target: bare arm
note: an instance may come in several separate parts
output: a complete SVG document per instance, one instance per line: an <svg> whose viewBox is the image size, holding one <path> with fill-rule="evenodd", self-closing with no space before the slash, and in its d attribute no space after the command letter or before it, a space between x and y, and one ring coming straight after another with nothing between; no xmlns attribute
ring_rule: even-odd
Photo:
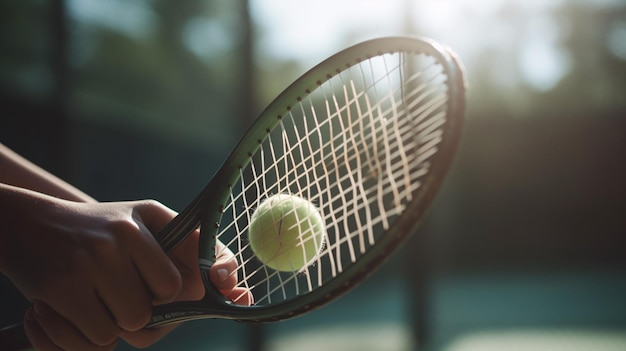
<svg viewBox="0 0 626 351"><path fill-rule="evenodd" d="M81 202L97 202L93 198L43 169L22 157L4 145L0 143L0 183L31 190L59 198L72 201Z"/></svg>
<svg viewBox="0 0 626 351"><path fill-rule="evenodd" d="M34 305L25 315L24 328L33 345L42 350L105 350L114 348L118 335L136 347L144 347L153 343L173 329L174 325L161 328L140 330L150 317L152 304L175 300L198 300L204 293L197 260L198 232L194 233L168 257L153 238L152 233L160 229L175 216L174 212L155 201L101 203L0 144L0 273L5 274ZM231 272L238 267L232 252L222 250L211 270L211 277L215 285L238 304L252 304L252 295L242 295L235 278L220 281L218 271L224 269ZM237 277L229 273L227 277Z"/></svg>

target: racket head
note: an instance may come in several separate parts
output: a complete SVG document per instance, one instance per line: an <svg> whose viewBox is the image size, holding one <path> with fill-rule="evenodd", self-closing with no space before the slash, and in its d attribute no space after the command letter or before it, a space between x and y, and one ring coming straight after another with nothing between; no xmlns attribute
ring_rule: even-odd
<svg viewBox="0 0 626 351"><path fill-rule="evenodd" d="M450 49L429 39L408 37L387 37L366 41L341 51L317 65L295 81L268 106L247 131L218 172L199 197L205 210L202 214L199 255L206 296L202 301L181 303L174 309L156 310L153 322L215 317L257 322L287 319L326 304L356 285L385 260L418 225L444 179L460 139L463 122L466 84L461 62ZM266 197L280 193L294 194L312 201L321 212L327 227L324 247L312 265L292 272L278 272L263 265L254 255L248 242L247 231L253 212ZM236 306L212 286L208 272L215 261L217 239L228 247L238 261L238 286L248 288L256 300L253 306Z"/></svg>

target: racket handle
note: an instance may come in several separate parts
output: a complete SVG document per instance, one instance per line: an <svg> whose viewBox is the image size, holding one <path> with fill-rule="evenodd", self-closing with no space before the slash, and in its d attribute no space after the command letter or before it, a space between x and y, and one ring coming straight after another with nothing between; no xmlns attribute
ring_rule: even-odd
<svg viewBox="0 0 626 351"><path fill-rule="evenodd" d="M9 326L0 329L0 345L2 346L2 350L11 351L15 351L34 350L25 332L23 323L13 325Z"/></svg>

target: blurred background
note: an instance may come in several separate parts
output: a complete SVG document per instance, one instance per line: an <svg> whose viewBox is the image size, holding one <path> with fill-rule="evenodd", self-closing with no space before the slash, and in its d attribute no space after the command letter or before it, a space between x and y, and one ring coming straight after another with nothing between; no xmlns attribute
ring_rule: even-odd
<svg viewBox="0 0 626 351"><path fill-rule="evenodd" d="M465 134L454 166L424 225L393 259L362 285L330 305L305 316L279 323L252 326L228 321L210 320L187 323L149 350L443 350L448 351L531 350L626 350L626 2L619 0L327 0L300 2L284 0L47 0L0 1L0 141L102 201L154 198L179 211L205 185L248 125L278 93L301 74L332 53L365 39L388 35L428 36L452 47L465 63L470 84ZM2 325L19 321L27 303L3 279Z"/></svg>

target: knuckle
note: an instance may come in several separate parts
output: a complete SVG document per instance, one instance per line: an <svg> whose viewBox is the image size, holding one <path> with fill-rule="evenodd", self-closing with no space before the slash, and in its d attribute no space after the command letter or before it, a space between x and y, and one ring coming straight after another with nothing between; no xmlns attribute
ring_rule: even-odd
<svg viewBox="0 0 626 351"><path fill-rule="evenodd" d="M97 233L88 236L81 244L79 250L75 250L72 259L79 265L88 263L94 259L92 258L107 257L116 251L118 244L115 238L109 235L102 233Z"/></svg>
<svg viewBox="0 0 626 351"><path fill-rule="evenodd" d="M109 254L118 250L132 246L141 241L144 240L144 234L138 223L131 218L123 218L110 221L107 227L108 235L101 236L100 240L95 240L93 245L97 245L96 249L103 253Z"/></svg>
<svg viewBox="0 0 626 351"><path fill-rule="evenodd" d="M119 319L117 324L123 329L129 331L136 331L141 329L147 325L152 315L151 305L143 305L141 306L136 306L132 313Z"/></svg>
<svg viewBox="0 0 626 351"><path fill-rule="evenodd" d="M153 341L145 338L134 338L136 339L128 340L127 338L126 342L135 348L139 349L143 349L147 348L153 344Z"/></svg>
<svg viewBox="0 0 626 351"><path fill-rule="evenodd" d="M182 278L180 274L177 270L174 270L168 274L164 274L161 278L161 284L158 285L158 291L154 291L159 300L170 301L174 299L180 292L182 288Z"/></svg>
<svg viewBox="0 0 626 351"><path fill-rule="evenodd" d="M149 211L160 210L164 208L164 205L158 201L153 199L145 199L147 200L142 200L138 202L138 205L141 209Z"/></svg>
<svg viewBox="0 0 626 351"><path fill-rule="evenodd" d="M164 295L165 295L172 298L176 297L181 290L182 288L182 279L180 275L181 274L176 274L179 272L173 272L168 280L168 281L163 287L164 291Z"/></svg>
<svg viewBox="0 0 626 351"><path fill-rule="evenodd" d="M98 346L103 346L105 347L112 344L116 342L120 330L113 325L109 327L104 327L85 333L87 338L93 343Z"/></svg>
<svg viewBox="0 0 626 351"><path fill-rule="evenodd" d="M145 199L147 200L143 200L143 204L147 206L154 207L160 207L161 205L161 203L156 200L152 199Z"/></svg>
<svg viewBox="0 0 626 351"><path fill-rule="evenodd" d="M199 300L203 298L205 294L205 290L203 285L201 284L195 284L189 289L188 294L190 300Z"/></svg>
<svg viewBox="0 0 626 351"><path fill-rule="evenodd" d="M113 220L109 222L109 227L110 231L117 234L121 234L125 236L129 235L133 235L139 233L140 231L138 224L131 218L123 218L119 219Z"/></svg>
<svg viewBox="0 0 626 351"><path fill-rule="evenodd" d="M117 343L117 338L113 343L106 345L97 347L96 350L99 351L111 351L115 350L116 347L118 342Z"/></svg>

